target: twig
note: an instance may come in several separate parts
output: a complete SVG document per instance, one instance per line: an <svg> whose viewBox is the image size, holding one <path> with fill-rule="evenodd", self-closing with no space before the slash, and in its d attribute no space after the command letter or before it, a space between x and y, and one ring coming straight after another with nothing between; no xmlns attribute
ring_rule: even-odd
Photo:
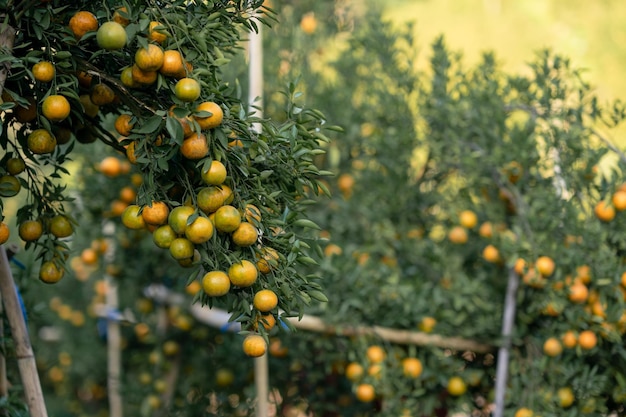
<svg viewBox="0 0 626 417"><path fill-rule="evenodd" d="M595 129L591 129L592 133L597 136L600 140L606 144L606 146L617 154L622 162L626 163L626 154L623 152L618 148L608 139Z"/></svg>

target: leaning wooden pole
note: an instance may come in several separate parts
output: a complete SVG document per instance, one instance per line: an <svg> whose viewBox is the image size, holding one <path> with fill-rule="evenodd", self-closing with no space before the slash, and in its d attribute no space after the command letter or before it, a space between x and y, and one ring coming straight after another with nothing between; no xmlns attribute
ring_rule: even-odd
<svg viewBox="0 0 626 417"><path fill-rule="evenodd" d="M262 101L263 93L263 60L262 37L262 24L259 24L256 32L252 30L249 36L249 93L248 97L250 111L259 118L263 116L263 105ZM259 357L254 359L256 393L257 397L256 412L256 417L267 417L269 408L268 395L269 397L269 375L268 356L267 353ZM259 134L261 130L260 124L254 124L253 129Z"/></svg>
<svg viewBox="0 0 626 417"><path fill-rule="evenodd" d="M15 351L20 375L24 389L25 401L30 413L30 417L47 417L47 412L37 369L34 353L32 348L23 313L18 297L16 288L10 267L8 257L4 246L0 246L0 292L4 308L11 331L13 341L15 345Z"/></svg>
<svg viewBox="0 0 626 417"><path fill-rule="evenodd" d="M504 406L508 377L509 358L512 334L514 326L516 310L516 297L519 284L519 275L510 267L509 272L507 288L505 298L502 328L502 342L498 351L496 374L495 399L495 406L494 417L503 417L504 413Z"/></svg>

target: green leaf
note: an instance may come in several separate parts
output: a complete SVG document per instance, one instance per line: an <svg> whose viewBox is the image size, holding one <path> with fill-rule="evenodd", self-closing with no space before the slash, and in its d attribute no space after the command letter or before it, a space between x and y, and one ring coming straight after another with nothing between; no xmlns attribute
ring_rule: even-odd
<svg viewBox="0 0 626 417"><path fill-rule="evenodd" d="M147 134L157 132L160 128L163 121L163 118L159 116L152 116L151 118L147 119L143 125L138 128L134 129L134 133L141 134Z"/></svg>

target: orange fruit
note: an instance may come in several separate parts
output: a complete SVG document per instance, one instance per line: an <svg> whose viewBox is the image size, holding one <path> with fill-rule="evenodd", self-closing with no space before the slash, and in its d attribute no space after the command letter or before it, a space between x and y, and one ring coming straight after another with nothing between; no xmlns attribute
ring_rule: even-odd
<svg viewBox="0 0 626 417"><path fill-rule="evenodd" d="M267 344L264 338L257 334L250 334L246 336L242 344L243 350L246 355L250 357L258 357L262 356L266 353L267 349Z"/></svg>
<svg viewBox="0 0 626 417"><path fill-rule="evenodd" d="M232 239L234 244L240 247L247 247L252 245L257 242L258 237L258 233L257 228L250 223L246 222L242 222L236 230L232 232Z"/></svg>
<svg viewBox="0 0 626 417"><path fill-rule="evenodd" d="M273 314L262 314L259 320L266 331L269 331L275 327L276 323L276 319Z"/></svg>
<svg viewBox="0 0 626 417"><path fill-rule="evenodd" d="M158 71L161 67L163 63L164 57L164 53L163 49L159 46L154 44L148 44L147 48L143 47L137 49L134 59L135 59L135 65L144 71L149 72Z"/></svg>
<svg viewBox="0 0 626 417"><path fill-rule="evenodd" d="M158 73L155 71L145 71L140 68L134 63L131 67L131 74L133 82L133 85L138 86L146 86L155 83L158 77Z"/></svg>
<svg viewBox="0 0 626 417"><path fill-rule="evenodd" d="M451 229L450 230L448 234L448 239L451 243L458 244L463 244L467 242L468 240L468 236L467 231L464 227L460 226L456 226Z"/></svg>
<svg viewBox="0 0 626 417"><path fill-rule="evenodd" d="M194 118L199 125L202 130L211 129L220 126L222 122L223 118L223 111L219 105L214 102L209 101L199 104L196 108L196 112L208 112L212 114L208 115L200 114L194 116Z"/></svg>
<svg viewBox="0 0 626 417"><path fill-rule="evenodd" d="M228 293L230 289L231 282L228 276L225 272L221 271L209 271L203 276L202 283L202 288L207 295L213 297L217 297L222 296Z"/></svg>
<svg viewBox="0 0 626 417"><path fill-rule="evenodd" d="M112 21L116 22L125 27L129 25L130 21L128 11L129 10L125 7L123 6L116 9L113 14Z"/></svg>
<svg viewBox="0 0 626 417"><path fill-rule="evenodd" d="M43 226L41 222L37 220L26 220L19 224L18 229L18 234L22 240L26 242L30 242L35 241L41 237L43 233Z"/></svg>
<svg viewBox="0 0 626 417"><path fill-rule="evenodd" d="M514 417L533 417L534 415L533 411L528 408L524 407L517 409L514 415Z"/></svg>
<svg viewBox="0 0 626 417"><path fill-rule="evenodd" d="M98 22L95 16L91 13L87 11L77 11L72 17L69 22L69 27L76 39L81 39L87 32L94 31L98 30Z"/></svg>
<svg viewBox="0 0 626 417"><path fill-rule="evenodd" d="M77 79L79 83L79 85L85 88L90 88L92 83L93 77L92 75L84 71L77 71L76 74Z"/></svg>
<svg viewBox="0 0 626 417"><path fill-rule="evenodd" d="M174 259L179 260L193 258L195 249L194 245L191 241L186 238L179 237L173 240L170 245L169 249L171 254Z"/></svg>
<svg viewBox="0 0 626 417"><path fill-rule="evenodd" d="M92 117L96 117L99 111L99 106L98 106L92 102L90 95L84 94L80 96L79 97L79 101L82 106L84 112L87 116Z"/></svg>
<svg viewBox="0 0 626 417"><path fill-rule="evenodd" d="M213 187L205 187L200 190L197 196L197 205L204 213L209 214L215 212L219 208L224 205L224 196L219 188L211 186Z"/></svg>
<svg viewBox="0 0 626 417"><path fill-rule="evenodd" d="M484 238L489 238L493 237L493 228L494 230L492 223L488 221L487 221L483 223L482 223L478 231L479 235Z"/></svg>
<svg viewBox="0 0 626 417"><path fill-rule="evenodd" d="M360 383L356 388L355 394L357 399L362 402L366 403L370 402L374 400L376 396L375 388L371 384L367 383Z"/></svg>
<svg viewBox="0 0 626 417"><path fill-rule="evenodd" d="M368 359L371 363L379 363L383 362L386 356L385 350L380 346L378 345L373 345L368 347L366 351L366 355Z"/></svg>
<svg viewBox="0 0 626 417"><path fill-rule="evenodd" d="M139 86L133 77L133 72L132 67L125 67L120 74L120 80L123 85L128 88L135 88Z"/></svg>
<svg viewBox="0 0 626 417"><path fill-rule="evenodd" d="M204 134L192 133L190 136L184 139L180 149L181 154L186 158L192 160L196 160L204 158L209 152L209 148L206 136Z"/></svg>
<svg viewBox="0 0 626 417"><path fill-rule="evenodd" d="M555 337L551 337L546 339L543 345L543 351L547 356L554 357L558 356L562 353L563 349L561 342Z"/></svg>
<svg viewBox="0 0 626 417"><path fill-rule="evenodd" d="M418 378L421 374L423 369L421 361L418 358L408 357L402 360L402 364L403 372L405 376L413 378Z"/></svg>
<svg viewBox="0 0 626 417"><path fill-rule="evenodd" d="M622 190L618 190L613 194L612 199L612 203L614 208L618 211L622 211L626 210L626 191Z"/></svg>
<svg viewBox="0 0 626 417"><path fill-rule="evenodd" d="M137 194L134 188L130 186L125 186L120 190L119 195L120 200L121 200L129 204L134 202L137 195Z"/></svg>
<svg viewBox="0 0 626 417"><path fill-rule="evenodd" d="M23 159L19 158L9 158L6 163L6 167L8 174L12 175L16 175L24 171L26 167L26 165Z"/></svg>
<svg viewBox="0 0 626 417"><path fill-rule="evenodd" d="M127 206L123 213L121 218L123 225L132 230L137 230L145 228L146 224L140 212L141 207L135 204L130 204L132 205Z"/></svg>
<svg viewBox="0 0 626 417"><path fill-rule="evenodd" d="M557 390L557 396L559 403L559 404L562 408L566 408L570 407L573 403L575 399L575 397L571 387L563 387Z"/></svg>
<svg viewBox="0 0 626 417"><path fill-rule="evenodd" d="M434 318L429 316L424 316L426 317L423 317L418 326L420 330L421 331L427 333L432 333L438 321Z"/></svg>
<svg viewBox="0 0 626 417"><path fill-rule="evenodd" d="M234 195L232 189L227 185L223 184L218 187L221 189L222 194L224 197L224 203L228 205L229 204L234 200Z"/></svg>
<svg viewBox="0 0 626 417"><path fill-rule="evenodd" d="M228 205L223 205L216 210L215 215L215 226L218 231L224 233L229 233L233 232L238 229L241 223L241 214L234 206Z"/></svg>
<svg viewBox="0 0 626 417"><path fill-rule="evenodd" d="M192 243L197 244L201 244L210 240L214 233L214 227L212 221L206 217L198 216L194 221L187 225L184 233L187 239L189 239Z"/></svg>
<svg viewBox="0 0 626 417"><path fill-rule="evenodd" d="M535 261L535 266L537 270L543 277L547 277L551 276L554 272L555 268L555 263L550 257L546 256L541 256Z"/></svg>
<svg viewBox="0 0 626 417"><path fill-rule="evenodd" d="M576 279L580 280L581 282L585 284L589 284L591 281L591 268L587 265L582 265L577 267L576 272L577 270L577 274Z"/></svg>
<svg viewBox="0 0 626 417"><path fill-rule="evenodd" d="M186 70L185 63L183 57L178 50L166 50L164 52L163 63L159 71L162 75L167 76L178 78L182 78L186 76Z"/></svg>
<svg viewBox="0 0 626 417"><path fill-rule="evenodd" d="M64 269L58 266L57 263L52 260L48 261L44 261L41 266L39 273L39 279L43 282L51 284L58 282L62 278L64 274Z"/></svg>
<svg viewBox="0 0 626 417"><path fill-rule="evenodd" d="M255 283L258 275L258 271L253 263L247 260L242 260L239 262L231 265L228 271L228 275L230 280L233 285L240 287L248 287Z"/></svg>
<svg viewBox="0 0 626 417"><path fill-rule="evenodd" d="M176 84L174 90L175 96L180 100L186 102L192 102L196 100L200 97L201 93L201 87L198 81L192 78L185 77L180 79Z"/></svg>
<svg viewBox="0 0 626 417"><path fill-rule="evenodd" d="M169 224L165 224L158 227L153 231L152 235L153 241L157 247L168 250L173 240L178 237L178 236L171 226Z"/></svg>
<svg viewBox="0 0 626 417"><path fill-rule="evenodd" d="M129 136L134 125L133 120L133 116L126 114L121 114L116 118L114 126L116 130L120 135L125 136Z"/></svg>
<svg viewBox="0 0 626 417"><path fill-rule="evenodd" d="M50 95L43 100L42 105L42 113L46 118L52 122L58 122L63 120L69 116L71 108L69 102L64 96L60 95Z"/></svg>
<svg viewBox="0 0 626 417"><path fill-rule="evenodd" d="M563 345L567 348L571 348L569 349L576 347L577 343L578 343L577 338L577 336L575 332L571 330L569 330L561 336L561 338Z"/></svg>
<svg viewBox="0 0 626 417"><path fill-rule="evenodd" d="M464 394L467 390L467 386L465 382L460 376L454 376L448 379L447 390L450 395L455 396L460 396Z"/></svg>
<svg viewBox="0 0 626 417"><path fill-rule="evenodd" d="M288 348L282 344L281 340L277 338L272 338L270 341L269 351L272 356L275 357L279 358L283 358L287 356L289 352Z"/></svg>
<svg viewBox="0 0 626 417"><path fill-rule="evenodd" d="M92 103L98 106L106 105L112 103L115 99L115 94L113 90L107 85L102 83L97 83L92 89L90 96Z"/></svg>
<svg viewBox="0 0 626 417"><path fill-rule="evenodd" d="M227 176L227 172L224 164L216 160L212 160L208 168L201 171L201 177L204 183L208 185L219 185L223 184Z"/></svg>
<svg viewBox="0 0 626 417"><path fill-rule="evenodd" d="M364 374L364 370L362 366L358 363L356 362L350 362L346 367L345 371L345 375L347 379L353 382L356 382L362 378Z"/></svg>
<svg viewBox="0 0 626 417"><path fill-rule="evenodd" d="M127 42L127 34L125 28L121 24L114 21L110 21L102 24L97 32L96 39L99 47L106 50L118 50L124 48Z"/></svg>
<svg viewBox="0 0 626 417"><path fill-rule="evenodd" d="M589 295L589 291L586 285L579 281L575 281L569 288L569 293L568 297L571 302L580 304L586 302Z"/></svg>
<svg viewBox="0 0 626 417"><path fill-rule="evenodd" d="M36 129L28 135L27 140L27 146L30 151L35 154L45 154L52 153L55 149L57 145L56 139L48 130L44 129Z"/></svg>
<svg viewBox="0 0 626 417"><path fill-rule="evenodd" d="M10 230L7 224L3 222L0 222L0 245L1 245L7 242L10 236Z"/></svg>
<svg viewBox="0 0 626 417"><path fill-rule="evenodd" d="M41 61L32 66L32 72L35 80L41 82L45 82L45 83L49 82L53 80L55 76L55 67L51 62L47 61Z"/></svg>
<svg viewBox="0 0 626 417"><path fill-rule="evenodd" d="M274 249L270 247L265 246L260 249L258 256L259 256L256 264L258 269L261 273L266 274L270 273L277 265L279 258L278 252Z"/></svg>
<svg viewBox="0 0 626 417"><path fill-rule="evenodd" d="M49 230L55 237L59 238L63 238L71 236L73 232L73 228L72 223L68 217L61 214L57 214L51 219L49 223Z"/></svg>
<svg viewBox="0 0 626 417"><path fill-rule="evenodd" d="M86 248L81 251L80 259L82 260L84 264L89 265L95 265L98 259L98 255L96 251L94 249L90 248Z"/></svg>
<svg viewBox="0 0 626 417"><path fill-rule="evenodd" d="M128 162L132 164L137 164L136 145L137 141L131 141L126 147L125 152Z"/></svg>
<svg viewBox="0 0 626 417"><path fill-rule="evenodd" d="M314 33L317 27L317 21L315 17L313 12L310 12L305 14L302 18L300 22L300 27L301 29L305 34L310 35Z"/></svg>
<svg viewBox="0 0 626 417"><path fill-rule="evenodd" d="M146 223L152 225L162 225L166 223L168 219L169 213L169 208L165 202L159 201L153 201L151 206L144 206L141 214L145 222Z"/></svg>
<svg viewBox="0 0 626 417"><path fill-rule="evenodd" d="M120 175L121 171L121 162L119 158L113 156L109 156L104 158L99 164L98 168L100 172L106 176L110 177L114 177Z"/></svg>
<svg viewBox="0 0 626 417"><path fill-rule="evenodd" d="M193 207L187 206L179 206L172 209L168 217L168 223L177 234L184 234L185 230L187 227L188 220L191 215L194 214L195 210Z"/></svg>
<svg viewBox="0 0 626 417"><path fill-rule="evenodd" d="M470 210L463 210L459 215L459 221L461 225L462 226L468 229L472 229L473 228L477 225L478 221L477 215L472 211Z"/></svg>
<svg viewBox="0 0 626 417"><path fill-rule="evenodd" d="M167 35L162 28L163 25L157 21L151 21L149 25L148 32L148 39L157 43L161 44L167 39Z"/></svg>
<svg viewBox="0 0 626 417"><path fill-rule="evenodd" d="M483 258L488 262L493 263L497 263L501 262L501 258L498 250L494 245L488 244L483 250Z"/></svg>
<svg viewBox="0 0 626 417"><path fill-rule="evenodd" d="M600 200L594 208L594 213L598 219L604 222L610 222L615 218L616 212L614 207L608 204L604 200Z"/></svg>
<svg viewBox="0 0 626 417"><path fill-rule="evenodd" d="M278 304L278 298L275 292L268 289L264 289L259 291L254 295L253 302L254 307L261 312L266 313L274 309Z"/></svg>
<svg viewBox="0 0 626 417"><path fill-rule="evenodd" d="M22 123L26 123L34 120L37 116L37 104L34 98L30 97L28 99L29 104L26 108L21 105L16 106L13 111L18 122Z"/></svg>
<svg viewBox="0 0 626 417"><path fill-rule="evenodd" d="M21 188L21 184L18 178L12 175L2 175L0 178L0 196L5 197L12 197L18 194Z"/></svg>

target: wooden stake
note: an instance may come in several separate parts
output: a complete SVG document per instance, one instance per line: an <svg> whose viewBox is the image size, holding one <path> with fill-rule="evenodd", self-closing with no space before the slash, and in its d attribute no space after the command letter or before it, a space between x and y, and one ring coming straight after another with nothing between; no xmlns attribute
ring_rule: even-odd
<svg viewBox="0 0 626 417"><path fill-rule="evenodd" d="M0 247L0 292L11 331L13 341L15 345L15 351L18 363L19 371L24 389L25 401L28 407L31 417L47 417L47 412L39 378L37 370L35 358L26 326L22 309L18 299L17 293L5 248L2 244Z"/></svg>
<svg viewBox="0 0 626 417"><path fill-rule="evenodd" d="M504 411L504 405L508 376L509 357L511 345L511 338L514 325L516 309L516 297L519 284L519 275L511 268L509 271L508 281L505 299L502 329L502 343L499 349L497 362L495 386L495 404L494 417L503 417Z"/></svg>

